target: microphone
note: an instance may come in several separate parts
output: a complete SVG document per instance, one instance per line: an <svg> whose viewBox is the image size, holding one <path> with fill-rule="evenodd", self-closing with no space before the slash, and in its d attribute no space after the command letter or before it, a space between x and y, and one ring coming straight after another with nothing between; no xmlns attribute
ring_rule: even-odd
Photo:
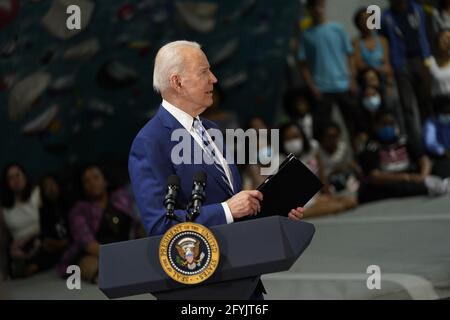
<svg viewBox="0 0 450 320"><path fill-rule="evenodd" d="M166 208L166 216L167 218L181 222L176 216L174 213L177 195L178 195L178 191L180 187L180 180L178 176L174 174L175 175L170 175L168 178L167 187L167 191L164 200L164 205Z"/></svg>
<svg viewBox="0 0 450 320"><path fill-rule="evenodd" d="M192 207L187 216L187 220L193 222L200 213L200 208L202 204L205 199L205 190L207 178L207 174L203 171L199 171L195 173L194 177L192 193L191 200Z"/></svg>

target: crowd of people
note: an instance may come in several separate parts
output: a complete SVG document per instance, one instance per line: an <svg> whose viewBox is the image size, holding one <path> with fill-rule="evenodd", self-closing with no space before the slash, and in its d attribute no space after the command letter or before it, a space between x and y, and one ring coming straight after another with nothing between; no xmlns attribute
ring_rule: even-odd
<svg viewBox="0 0 450 320"><path fill-rule="evenodd" d="M69 181L62 182L57 175L44 175L37 185L33 184L25 169L18 163L11 163L5 167L2 177L1 196L1 214L0 225L3 230L1 242L8 243L3 253L7 262L5 273L12 278L28 277L45 270L56 267L60 276L64 277L68 266L74 264L79 265L83 279L94 283L97 282L99 245L146 236L136 211L132 195L128 192L126 186L118 188L114 187L101 165L95 164L86 165L80 170L73 184Z"/></svg>
<svg viewBox="0 0 450 320"><path fill-rule="evenodd" d="M283 103L287 120L271 127L259 117L251 119L249 128L280 129L280 158L292 153L301 159L324 183L323 191L307 204L306 217L339 212L356 207L360 203L395 197L422 195L439 196L450 192L450 26L449 21L450 1L442 0L436 9L423 1L405 0L392 0L381 14L381 29L369 29L367 7L355 10L353 22L360 34L352 40L342 24L326 20L326 0L308 0L306 5L307 15L300 24L301 30L297 48L297 59L304 86L291 88L286 92ZM247 165L243 170L247 188L256 188L264 179L257 169L258 165ZM340 111L343 121L336 123L335 106ZM261 147L260 153L267 154L267 145Z"/></svg>
<svg viewBox="0 0 450 320"><path fill-rule="evenodd" d="M383 11L380 30L370 30L367 26L368 15L365 8L356 11L353 20L360 34L352 41L341 24L325 20L326 0L307 0L308 23L303 23L298 43L298 71L304 79L304 87L291 88L285 92L283 101L285 120L278 125L269 124L258 115L247 121L245 128L279 130L279 153L271 154L272 141L260 139L257 152L258 163L240 166L244 189L255 189L265 178L259 169L267 162L262 160L266 157L278 157L280 161L290 153L294 154L316 174L324 184L324 189L306 204L305 218L345 211L367 202L388 198L420 195L439 196L450 193L450 1L440 1L437 8L412 0L391 0L388 8ZM7 258L6 272L11 278L26 277L54 267L63 278L67 265L78 264L84 279L93 283L97 282L99 245L145 236L133 198L127 187L115 188L101 165L93 164L83 167L74 179L80 190L76 197L66 181L61 181L57 175L44 175L35 186L20 163L12 163L4 168L2 177L0 227L0 247ZM243 127L238 116L217 107L225 95L216 87L214 105L204 115L225 129ZM344 121L337 121L333 116L334 107L338 107Z"/></svg>

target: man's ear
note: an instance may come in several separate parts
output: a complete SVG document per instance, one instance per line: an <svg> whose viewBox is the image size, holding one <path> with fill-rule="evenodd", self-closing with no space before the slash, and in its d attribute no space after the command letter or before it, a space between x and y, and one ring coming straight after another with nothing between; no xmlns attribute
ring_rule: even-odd
<svg viewBox="0 0 450 320"><path fill-rule="evenodd" d="M175 74L172 74L169 79L170 85L174 90L178 92L181 88L182 87L181 83L181 79L179 75Z"/></svg>

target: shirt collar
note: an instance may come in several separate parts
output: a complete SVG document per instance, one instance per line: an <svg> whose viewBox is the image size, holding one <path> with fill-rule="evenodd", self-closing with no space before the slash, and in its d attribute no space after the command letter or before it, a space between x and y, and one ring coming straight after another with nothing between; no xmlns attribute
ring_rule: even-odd
<svg viewBox="0 0 450 320"><path fill-rule="evenodd" d="M190 115L184 111L177 107L173 105L167 101L163 99L161 104L171 115L175 117L175 118L187 131L191 131L193 123L194 118ZM200 120L198 116L195 119Z"/></svg>

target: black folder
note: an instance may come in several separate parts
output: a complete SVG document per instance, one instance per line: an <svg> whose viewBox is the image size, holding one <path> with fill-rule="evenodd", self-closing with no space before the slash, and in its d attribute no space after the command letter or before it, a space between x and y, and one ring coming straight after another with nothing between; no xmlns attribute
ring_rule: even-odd
<svg viewBox="0 0 450 320"><path fill-rule="evenodd" d="M264 182L257 188L263 195L263 200L261 204L261 210L255 218L275 215L280 215L287 216L291 209L304 206L315 194L321 190L323 184L313 172L304 164L292 154L289 154L287 158L281 163L278 170L274 175L268 176Z"/></svg>

